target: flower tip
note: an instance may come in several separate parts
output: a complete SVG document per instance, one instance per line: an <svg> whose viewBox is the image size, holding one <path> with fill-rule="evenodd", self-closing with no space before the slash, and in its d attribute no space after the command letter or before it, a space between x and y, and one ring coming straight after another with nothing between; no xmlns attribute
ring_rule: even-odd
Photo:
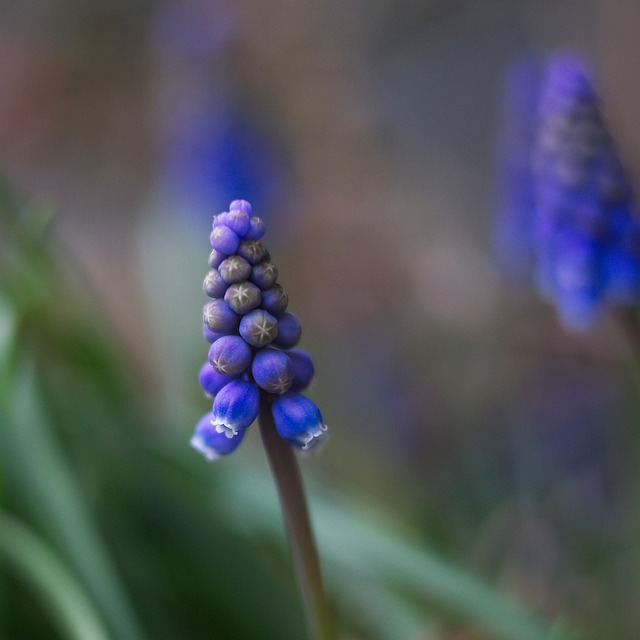
<svg viewBox="0 0 640 640"><path fill-rule="evenodd" d="M199 434L194 434L190 440L190 446L194 449L202 454L207 460L211 462L220 457L220 454L215 451L209 446L207 445L203 436Z"/></svg>
<svg viewBox="0 0 640 640"><path fill-rule="evenodd" d="M320 450L323 446L328 436L328 426L325 424L320 424L316 430L309 431L303 439L304 443L300 447L301 450L305 452L314 451L314 452Z"/></svg>
<svg viewBox="0 0 640 640"><path fill-rule="evenodd" d="M190 441L190 446L203 455L208 461L212 461L222 456L232 453L240 444L244 437L244 433L240 432L232 437L218 433L212 422L213 417L212 413L206 413L200 420Z"/></svg>

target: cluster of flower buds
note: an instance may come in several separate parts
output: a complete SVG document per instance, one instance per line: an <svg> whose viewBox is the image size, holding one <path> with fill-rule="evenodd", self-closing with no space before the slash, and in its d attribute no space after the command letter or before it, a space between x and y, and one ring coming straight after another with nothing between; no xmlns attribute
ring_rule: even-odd
<svg viewBox="0 0 640 640"><path fill-rule="evenodd" d="M613 142L604 124L588 69L580 60L570 55L557 55L548 65L541 90L538 108L538 123L532 161L532 180L535 204L535 248L537 256L537 282L542 294L556 306L562 323L572 328L582 328L590 324L604 304L624 305L637 304L640 299L640 227L636 218L630 186L616 153Z"/></svg>
<svg viewBox="0 0 640 640"><path fill-rule="evenodd" d="M314 366L310 356L304 351L295 348L301 336L301 324L295 315L287 311L288 295L277 281L278 272L261 240L266 228L261 219L252 215L251 205L242 199L231 203L228 211L214 217L210 238L212 249L209 259L210 270L204 279L203 290L211 299L204 307L204 336L211 345L208 360L200 370L200 386L213 401L212 410L199 421L190 444L210 460L234 451L242 441L247 429L258 416L262 396L267 395L278 434L292 445L303 450L309 450L322 440L326 431L320 411L313 402L299 393L309 385L314 374Z"/></svg>

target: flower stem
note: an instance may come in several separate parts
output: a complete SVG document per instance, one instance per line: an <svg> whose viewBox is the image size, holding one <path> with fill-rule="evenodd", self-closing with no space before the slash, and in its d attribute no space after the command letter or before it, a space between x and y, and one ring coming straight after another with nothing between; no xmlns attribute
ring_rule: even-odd
<svg viewBox="0 0 640 640"><path fill-rule="evenodd" d="M314 640L333 640L337 638L334 628L332 616L324 592L318 554L313 536L298 464L291 446L279 436L276 430L271 411L271 404L266 394L261 393L261 403L259 422L262 439L276 484L290 547L296 569L299 585L303 598L310 637Z"/></svg>

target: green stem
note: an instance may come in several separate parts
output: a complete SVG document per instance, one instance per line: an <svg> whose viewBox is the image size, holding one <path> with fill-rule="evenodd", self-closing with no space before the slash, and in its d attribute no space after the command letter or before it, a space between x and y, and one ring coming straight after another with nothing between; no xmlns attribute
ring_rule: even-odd
<svg viewBox="0 0 640 640"><path fill-rule="evenodd" d="M305 610L310 637L316 640L333 640L337 638L334 628L333 621L325 595L322 580L319 559L310 522L299 468L293 451L290 445L278 435L272 416L270 400L266 394L261 394L261 404L259 422L262 439L277 487L286 530L305 606Z"/></svg>

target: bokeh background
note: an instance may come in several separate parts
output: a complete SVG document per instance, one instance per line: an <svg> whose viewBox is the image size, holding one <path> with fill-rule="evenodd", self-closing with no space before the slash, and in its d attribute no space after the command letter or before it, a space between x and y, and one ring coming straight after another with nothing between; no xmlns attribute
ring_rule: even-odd
<svg viewBox="0 0 640 640"><path fill-rule="evenodd" d="M640 498L638 491L640 380L632 349L612 317L582 334L568 334L530 287L502 271L493 251L501 82L513 61L570 47L588 58L596 72L607 121L636 186L640 190L640 72L640 6L632 0L492 1L177 0L126 2L33 1L0 4L0 172L4 178L0 314L2 369L2 505L6 516L0 611L3 638L66 638L55 598L41 583L43 574L73 581L69 599L99 618L109 639L303 638L302 614L257 432L232 457L208 466L187 444L194 424L207 409L196 379L206 353L200 322L211 216L235 198L247 198L267 224L266 242L304 327L302 346L313 353L318 373L312 393L332 431L323 454L301 461L343 638L458 640L497 638L635 638L640 621L636 598L640 584ZM45 556L31 569L17 560L29 533Z"/></svg>

